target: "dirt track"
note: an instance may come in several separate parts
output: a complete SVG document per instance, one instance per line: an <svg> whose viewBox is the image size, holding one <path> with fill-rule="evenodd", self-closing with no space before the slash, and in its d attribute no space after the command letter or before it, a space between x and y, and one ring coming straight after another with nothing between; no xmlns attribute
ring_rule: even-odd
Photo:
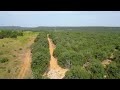
<svg viewBox="0 0 120 90"><path fill-rule="evenodd" d="M54 50L56 46L54 45L52 41L49 37L49 35L47 35L48 43L49 43L50 57L50 64L48 73L43 74L48 76L46 77L49 77L51 79L62 79L65 75L66 71L68 71L68 69L64 69L59 66L57 61L57 57L56 59L53 55Z"/></svg>
<svg viewBox="0 0 120 90"><path fill-rule="evenodd" d="M30 37L30 42L26 45L27 47L26 46L27 50L26 48L23 58L22 56L23 61L22 68L21 68L19 73L17 79L24 79L27 75L31 77L29 78L33 78L30 76L33 76L29 74L32 74L31 65L31 60L32 62L31 57L31 52L30 47L34 41L34 39L37 37L32 37L31 39Z"/></svg>
<svg viewBox="0 0 120 90"><path fill-rule="evenodd" d="M23 79L25 76L26 72L30 69L31 61L31 54L30 56L31 53L29 49L25 54L24 57L24 62L20 72L18 76L18 79Z"/></svg>

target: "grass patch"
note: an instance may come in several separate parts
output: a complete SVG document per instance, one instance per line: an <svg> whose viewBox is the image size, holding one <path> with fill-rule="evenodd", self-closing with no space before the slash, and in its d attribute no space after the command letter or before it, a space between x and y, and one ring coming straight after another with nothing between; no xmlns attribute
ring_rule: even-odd
<svg viewBox="0 0 120 90"><path fill-rule="evenodd" d="M0 53L0 55L3 55L4 54L1 50Z"/></svg>
<svg viewBox="0 0 120 90"><path fill-rule="evenodd" d="M6 69L6 67L0 67L0 69Z"/></svg>
<svg viewBox="0 0 120 90"><path fill-rule="evenodd" d="M31 48L30 47L29 40L31 40L31 38L36 37L38 32L32 32L24 31L23 34L24 34L23 36L19 36L16 38L8 38L0 39L0 78L4 79L8 78L11 79L16 78L19 72L20 66L21 66L22 58L22 53L23 55L27 47Z"/></svg>

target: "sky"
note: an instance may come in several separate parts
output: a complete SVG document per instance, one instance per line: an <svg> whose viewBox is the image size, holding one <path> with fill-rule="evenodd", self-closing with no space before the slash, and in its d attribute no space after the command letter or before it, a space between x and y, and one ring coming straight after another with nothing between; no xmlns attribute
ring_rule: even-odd
<svg viewBox="0 0 120 90"><path fill-rule="evenodd" d="M118 26L119 28L120 24L120 11L0 11L0 26L14 26L29 27L46 26Z"/></svg>

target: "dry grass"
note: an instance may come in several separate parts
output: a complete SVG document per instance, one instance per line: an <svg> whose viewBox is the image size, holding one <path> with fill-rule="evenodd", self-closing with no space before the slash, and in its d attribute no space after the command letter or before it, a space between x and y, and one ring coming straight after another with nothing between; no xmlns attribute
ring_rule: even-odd
<svg viewBox="0 0 120 90"><path fill-rule="evenodd" d="M11 38L8 38L0 39L0 58L6 57L10 60L9 61L4 63L0 63L0 78L2 79L6 78L4 79L15 79L18 75L19 71L20 73L21 66L24 61L23 60L24 53L26 52L27 48L31 47L30 46L30 44L28 44L30 41L30 39L37 36L37 33L31 32L26 32L28 31L24 32L24 36L17 36L19 37L15 39Z"/></svg>

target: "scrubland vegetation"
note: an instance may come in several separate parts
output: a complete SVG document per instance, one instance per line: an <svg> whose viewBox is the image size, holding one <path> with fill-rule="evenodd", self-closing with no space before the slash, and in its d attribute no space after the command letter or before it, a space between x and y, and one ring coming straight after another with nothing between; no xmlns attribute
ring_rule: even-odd
<svg viewBox="0 0 120 90"><path fill-rule="evenodd" d="M23 32L21 31L15 31L5 30L1 30L0 33L0 39L7 38L17 38L17 36L23 36Z"/></svg>
<svg viewBox="0 0 120 90"><path fill-rule="evenodd" d="M49 52L49 50L47 38L47 33L43 32L41 32L37 37L35 40L35 42L32 47L32 65L31 65L34 77L35 78L37 79L44 78L43 75L46 71L48 69L50 57Z"/></svg>
<svg viewBox="0 0 120 90"><path fill-rule="evenodd" d="M65 68L69 68L71 70L67 72L65 78L74 79L84 79L88 78L93 79L103 79L105 75L107 79L108 78L120 78L120 48L120 33L106 32L55 32L57 33L53 32L55 33L51 33L51 37L55 44L56 44L56 48L54 54L55 57L58 57L58 61L59 65ZM104 60L108 59L111 56L112 52L114 57L113 58L111 64L109 64L105 69L101 63ZM84 69L83 66L86 63L89 62L88 67L87 65Z"/></svg>
<svg viewBox="0 0 120 90"><path fill-rule="evenodd" d="M120 79L120 32L117 28L117 31L110 29L110 31L105 29L100 31L101 30L89 31L91 30L83 31L85 30L79 31L78 29L74 31L75 30L53 30L49 31L40 30L42 31L37 30L34 32L28 34L29 31L0 31L0 73L4 72L8 72L0 75L1 79L5 74L8 79L10 74L11 76L13 72L15 73L13 69L9 68L13 64L8 64L13 62L11 60L15 60L19 54L20 52L21 54L24 49L24 45L28 42L28 37L34 36L33 33L39 33L32 46L31 45L32 61L31 65L33 76L36 79L41 79L46 78L48 77L43 77L43 74L48 71L50 56L49 48L47 38L47 34L49 34L53 42L56 46L56 48L54 51L54 57L58 58L58 63L62 68L66 68L70 70L66 72L64 79ZM111 64L106 65L106 68L102 63L103 61L108 59L111 60ZM14 65L12 68L17 64L19 65L19 61L15 61ZM111 55L113 55L112 57L111 59ZM18 69L17 67L16 70Z"/></svg>
<svg viewBox="0 0 120 90"><path fill-rule="evenodd" d="M89 31L85 32L75 31L62 31L54 32L50 31L52 32L45 32L50 34L50 37L53 41L56 46L56 48L54 52L54 56L58 58L58 63L61 67L66 68L70 69L69 70L66 74L64 78L65 79L114 79L114 78L116 79L120 78L120 48L120 33L114 32L105 32ZM39 48L34 50L38 56L38 59L33 53L33 63L34 61L35 56L36 58L36 62L38 62L36 66L34 66L40 68L35 72L39 72L42 66L46 68L42 69L45 72L47 66L49 62L49 53L47 41L46 34L40 33L39 38L34 46L34 47ZM113 61L108 65L105 67L100 63L105 60L110 58L110 57L112 53L114 57L110 60ZM38 55L38 52L44 54L42 55ZM85 67L82 67L87 63L89 64ZM43 46L46 49L46 53L43 49ZM44 61L46 61L47 62L43 64ZM44 58L39 57L41 56L44 57ZM41 60L41 64L39 64L40 62ZM38 46L40 45L42 45L42 46ZM38 75L40 75L39 73ZM46 36L43 36L44 35ZM39 45L38 44L39 42ZM43 75L43 72L42 73Z"/></svg>

